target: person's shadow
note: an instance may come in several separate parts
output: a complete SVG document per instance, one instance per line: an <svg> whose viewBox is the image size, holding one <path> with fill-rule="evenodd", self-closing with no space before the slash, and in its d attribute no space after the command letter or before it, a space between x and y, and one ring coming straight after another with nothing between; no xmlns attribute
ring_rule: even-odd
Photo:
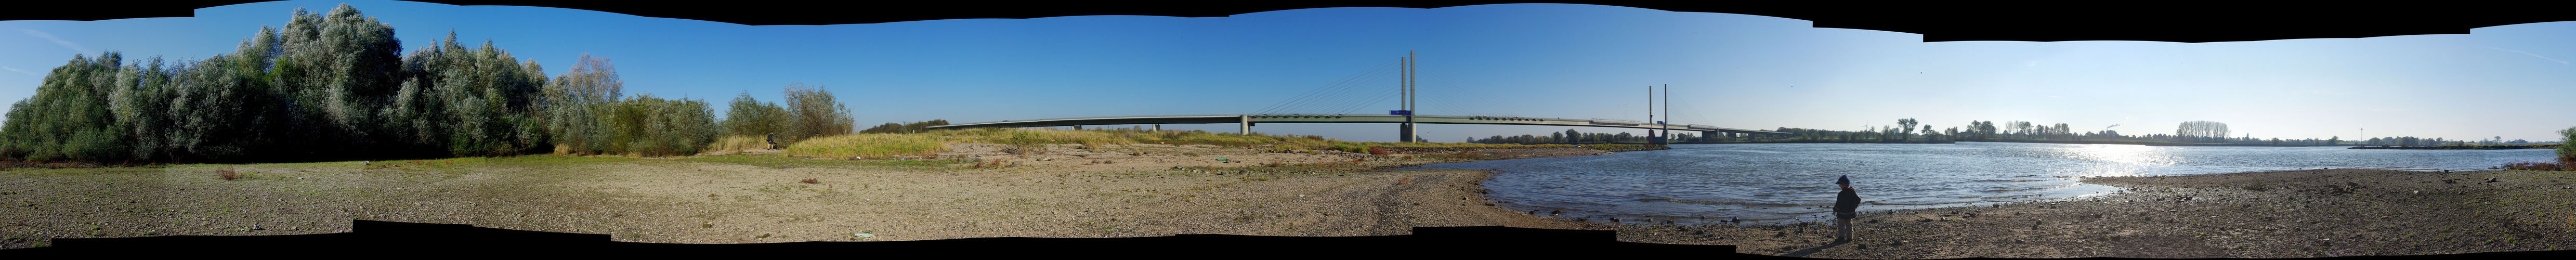
<svg viewBox="0 0 2576 260"><path fill-rule="evenodd" d="M1807 255L1818 252L1825 249L1830 248L1849 243L1849 240L1838 239L1837 241L1817 247L1809 248L1779 255L1785 257L1804 257Z"/></svg>

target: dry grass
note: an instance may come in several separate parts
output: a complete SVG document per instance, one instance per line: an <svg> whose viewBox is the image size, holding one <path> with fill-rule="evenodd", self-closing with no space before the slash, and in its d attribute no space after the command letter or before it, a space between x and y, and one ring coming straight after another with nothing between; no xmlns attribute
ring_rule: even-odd
<svg viewBox="0 0 2576 260"><path fill-rule="evenodd" d="M798 142L787 147L784 152L789 155L798 155L828 158L914 156L929 156L948 151L947 143L935 136L920 134L851 134L820 137Z"/></svg>
<svg viewBox="0 0 2576 260"><path fill-rule="evenodd" d="M769 145L763 136L734 135L721 137L714 142L709 144L705 151L733 151L754 150L769 149Z"/></svg>

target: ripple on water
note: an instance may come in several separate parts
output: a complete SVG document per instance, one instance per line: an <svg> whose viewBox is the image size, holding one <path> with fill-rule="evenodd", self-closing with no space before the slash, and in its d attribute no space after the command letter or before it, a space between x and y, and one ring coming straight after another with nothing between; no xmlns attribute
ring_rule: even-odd
<svg viewBox="0 0 2576 260"><path fill-rule="evenodd" d="M2080 183L2079 176L2166 176L2326 168L2388 168L2408 170L2477 170L2506 163L2552 159L2550 150L2352 150L2339 147L2155 147L2128 145L2090 145L1969 142L1949 145L1791 144L1676 145L1674 150L1629 152L1592 156L1521 159L1426 165L1398 169L1500 169L1486 185L1500 206L1523 211L1567 211L1562 217L1675 217L1678 224L1702 218L1742 218L1750 222L1814 217L1831 203L1840 188L1832 183L1837 176L1850 175L1863 198L1862 211L1970 206L2037 200L2081 198L2116 192L2120 188Z"/></svg>

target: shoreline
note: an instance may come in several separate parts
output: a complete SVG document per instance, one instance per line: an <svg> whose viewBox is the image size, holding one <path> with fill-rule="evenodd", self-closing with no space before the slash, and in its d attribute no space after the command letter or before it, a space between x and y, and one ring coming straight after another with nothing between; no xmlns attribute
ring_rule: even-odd
<svg viewBox="0 0 2576 260"><path fill-rule="evenodd" d="M2026 258L2122 257L2127 258L2285 258L2412 255L2576 250L2576 207L2561 206L2576 200L2576 173L2521 171L2430 172L2387 170L2331 169L2152 177L2093 177L2083 182L2131 188L2125 192L2079 199L1983 206L1893 211L1863 211L1854 222L1855 241L1813 252L1805 257L1848 259L1929 259L1979 257ZM1633 224L1621 227L1621 241L1681 244L1738 244L1741 254L1774 255L1830 244L1831 225L1750 225L1746 226Z"/></svg>

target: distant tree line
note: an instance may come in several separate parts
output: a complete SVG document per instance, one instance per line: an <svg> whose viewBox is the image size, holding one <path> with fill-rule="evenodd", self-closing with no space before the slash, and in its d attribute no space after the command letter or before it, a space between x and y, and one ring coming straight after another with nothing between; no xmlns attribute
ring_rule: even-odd
<svg viewBox="0 0 2576 260"><path fill-rule="evenodd" d="M1648 136L1630 134L1625 132L1613 133L1588 133L1580 132L1574 129L1570 129L1563 132L1553 132L1544 136L1536 135L1502 136L1498 135L1480 139L1469 137L1466 141L1470 143L1501 144L1575 144L1596 143L1645 142L1649 140ZM1692 140L1693 135L1685 133L1677 133L1668 137L1668 140Z"/></svg>
<svg viewBox="0 0 2576 260"><path fill-rule="evenodd" d="M2183 142L2187 143L2196 142L2200 140L2222 140L2227 138L2229 131L2226 124L2217 122L2207 121L2188 121L2180 123L2177 128L2175 136L2179 138L2175 142Z"/></svg>
<svg viewBox="0 0 2576 260"><path fill-rule="evenodd" d="M2190 121L2179 124L2173 134L2124 135L2114 130L2090 132L2076 132L2066 123L2044 125L2020 121L1971 121L1965 126L1937 130L1911 118L1898 119L1896 125L1884 127L1868 127L1862 130L1852 131L1780 127L1772 131L1794 133L1793 137L1756 138L1740 139L1722 136L1712 136L1707 141L1778 141L1834 143L1900 143L1949 142L1961 140L2088 140L2147 142L2300 145L2382 145L2405 146L2462 145L2473 143L2488 145L2535 143L2527 140L2505 140L2500 136L2482 140L2454 140L2438 138L2387 137L2347 142L2337 136L2324 139L2261 139L2248 136L2229 137L2230 131L2225 123L2209 121ZM1546 135L1496 136L1480 139L1469 137L1468 142L1479 143L1544 144L1643 142L1645 137L1620 134L1581 133L1570 129L1565 132ZM1676 134L1674 140L1693 140L1681 134Z"/></svg>
<svg viewBox="0 0 2576 260"><path fill-rule="evenodd" d="M79 55L47 75L34 95L13 105L0 129L0 156L34 161L283 161L509 155L539 153L658 155L693 154L726 130L773 131L808 136L849 132L851 118L826 92L789 89L793 109L778 113L789 118L755 116L728 118L753 121L717 123L705 101L621 94L622 84L607 59L584 55L569 73L549 78L534 60L521 61L487 41L476 48L460 45L454 32L424 48L402 54L392 28L344 4L323 15L297 9L283 28L264 27L232 52L194 61L166 62L158 57L134 62L113 51L91 57Z"/></svg>

